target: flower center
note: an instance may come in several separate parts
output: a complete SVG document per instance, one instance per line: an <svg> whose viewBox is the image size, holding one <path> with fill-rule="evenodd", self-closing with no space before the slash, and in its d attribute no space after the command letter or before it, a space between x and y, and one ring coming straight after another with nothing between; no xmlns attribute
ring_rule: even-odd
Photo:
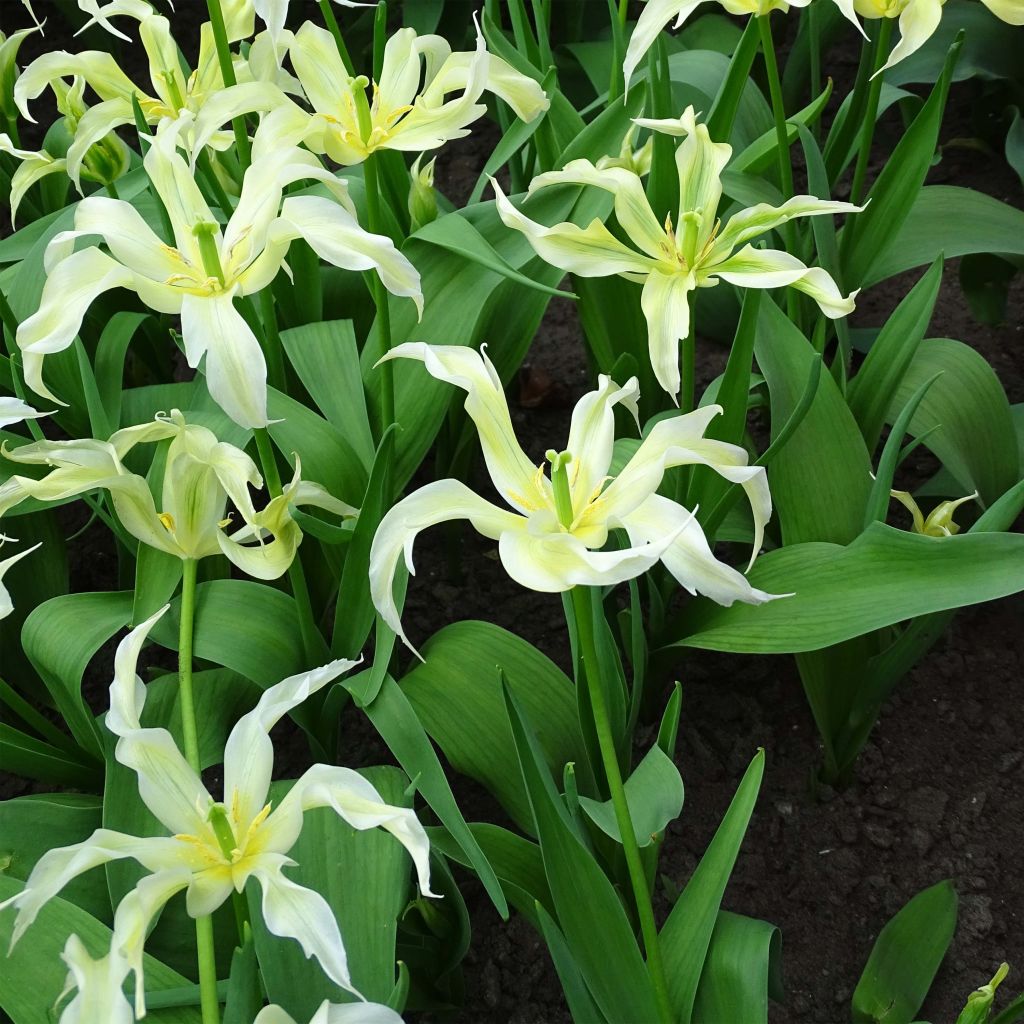
<svg viewBox="0 0 1024 1024"><path fill-rule="evenodd" d="M566 467L572 462L572 456L568 451L558 452L550 448L545 454L546 459L551 463L551 479L556 510L561 525L567 530L571 530L574 518L571 491Z"/></svg>
<svg viewBox="0 0 1024 1024"><path fill-rule="evenodd" d="M212 222L201 222L193 226L192 232L198 244L205 271L210 278L215 278L223 288L226 283L215 236L219 226Z"/></svg>

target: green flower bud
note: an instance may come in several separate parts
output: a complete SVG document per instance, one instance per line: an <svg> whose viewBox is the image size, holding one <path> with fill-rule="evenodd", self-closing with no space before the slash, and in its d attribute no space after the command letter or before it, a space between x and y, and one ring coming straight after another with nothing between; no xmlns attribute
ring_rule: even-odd
<svg viewBox="0 0 1024 1024"><path fill-rule="evenodd" d="M993 1002L996 989L1009 973L1009 965L1004 962L1000 966L992 980L971 994L968 998L967 1004L957 1019L956 1024L985 1024L989 1019L989 1012Z"/></svg>
<svg viewBox="0 0 1024 1024"><path fill-rule="evenodd" d="M430 160L424 167L420 168L421 153L412 165L411 172L411 184L408 201L408 206L413 232L437 219L438 212L434 182L434 159Z"/></svg>

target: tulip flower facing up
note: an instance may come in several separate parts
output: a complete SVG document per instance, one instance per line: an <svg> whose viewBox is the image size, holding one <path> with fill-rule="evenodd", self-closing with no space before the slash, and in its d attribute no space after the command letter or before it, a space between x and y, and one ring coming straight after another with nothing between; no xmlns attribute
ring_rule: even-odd
<svg viewBox="0 0 1024 1024"><path fill-rule="evenodd" d="M289 505L313 505L343 516L353 516L356 510L328 494L320 485L300 480L299 467L285 491L257 513L252 503L248 487L262 487L262 479L253 461L242 450L221 441L203 426L186 423L181 413L176 410L149 423L123 429L108 440L41 441L2 451L10 461L54 467L40 480L14 475L0 486L0 515L30 496L42 501L58 501L101 488L107 490L124 528L142 543L185 560L223 554L247 574L263 580L281 576L291 564L303 535L288 512ZM136 445L170 439L163 476L161 508L158 512L147 480L125 469L122 460ZM228 532L232 519L226 513L228 500L243 520L239 530Z"/></svg>
<svg viewBox="0 0 1024 1024"><path fill-rule="evenodd" d="M619 275L643 285L641 304L648 328L650 358L657 380L675 401L680 389L679 344L691 331L690 294L694 289L716 286L720 280L745 288L792 287L810 296L830 319L845 316L853 310L855 293L844 298L830 275L821 268L809 267L785 251L755 248L749 242L795 218L858 212L859 206L800 195L778 207L762 204L737 212L723 225L718 213L723 190L720 176L732 153L730 145L712 142L705 125L698 124L692 106L678 120L658 121L639 119L638 125L685 138L676 150L680 200L675 225L670 214L663 226L649 205L639 175L618 166L600 169L587 160L570 161L564 169L539 175L531 182L530 193L555 184L587 185L603 189L614 195L617 222L631 245L621 242L596 218L586 229L567 222L549 228L530 219L514 207L493 179L498 212L505 224L522 232L540 257L552 265L582 277Z"/></svg>
<svg viewBox="0 0 1024 1024"><path fill-rule="evenodd" d="M287 855L300 835L305 811L327 806L358 831L381 827L394 835L412 856L422 893L433 896L429 887L428 838L412 810L386 804L371 783L349 768L315 764L295 784L275 808L267 801L274 759L269 732L282 717L355 664L341 659L267 688L254 709L239 720L228 737L224 754L224 801L215 801L165 728L144 728L140 721L147 690L136 674L137 657L154 623L165 613L166 607L131 632L118 646L106 725L118 738L114 756L137 774L141 799L169 834L142 838L100 828L80 844L48 851L37 863L22 890L0 906L17 908L12 940L16 944L44 904L83 872L116 859L133 858L149 872L121 902L115 914L111 949L135 974L135 1014L144 1016L143 945L150 925L169 898L185 889L187 912L196 919L210 914L252 877L261 885L263 920L272 934L298 941L307 957L315 957L329 979L353 992L343 941L331 907L319 893L296 884L282 870L295 864Z"/></svg>
<svg viewBox="0 0 1024 1024"><path fill-rule="evenodd" d="M190 117L162 125L145 158L145 168L168 213L174 236L172 245L159 238L129 202L92 196L77 204L74 230L58 233L47 246L44 263L48 274L38 311L18 327L17 342L23 353L26 383L37 393L54 399L42 381L43 356L70 346L94 297L117 286L134 290L147 305L162 313L181 313L184 350L190 366L197 367L205 354L205 377L211 396L234 421L250 429L267 426L266 363L256 335L234 305L235 296L248 296L269 285L283 265L291 241L302 236L324 260L349 271L376 268L388 289L423 306L418 272L387 237L367 233L359 225L344 182L328 173L310 152L280 144L274 121L266 120L255 137L252 164L246 172L238 205L223 229L211 212L176 144ZM287 184L310 179L324 183L334 199L309 195L282 197ZM111 255L93 246L74 252L77 238L101 235Z"/></svg>
<svg viewBox="0 0 1024 1024"><path fill-rule="evenodd" d="M773 597L752 587L741 573L716 559L692 512L656 493L666 470L677 465L705 465L745 489L754 518L754 556L760 547L772 505L764 469L748 466L743 448L703 437L709 423L722 410L717 405L658 422L617 477L608 478L614 443L614 407L619 404L636 413L637 382L634 377L621 388L602 374L597 390L585 395L574 409L566 451L548 453L552 476L533 464L517 443L499 377L485 355L464 347L406 343L384 357L421 359L431 376L462 388L468 393L465 408L478 430L487 468L497 490L512 510L499 508L454 479L439 480L400 500L384 517L374 538L370 559L371 596L382 617L408 645L391 592L397 564L404 551L410 572L412 545L419 531L448 520L468 519L479 533L498 542L499 557L509 575L525 587L542 592L564 592L574 587L616 584L642 574L660 560L687 591L701 593L726 606L738 600L756 605ZM601 550L617 527L626 530L631 546L616 550Z"/></svg>

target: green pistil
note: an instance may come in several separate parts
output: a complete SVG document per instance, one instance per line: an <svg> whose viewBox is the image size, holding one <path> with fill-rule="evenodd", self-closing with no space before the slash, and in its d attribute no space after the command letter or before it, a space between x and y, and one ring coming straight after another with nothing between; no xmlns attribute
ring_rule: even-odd
<svg viewBox="0 0 1024 1024"><path fill-rule="evenodd" d="M692 267L696 264L697 249L701 224L703 217L698 211L688 211L681 217L679 226L681 247L681 251L688 266Z"/></svg>
<svg viewBox="0 0 1024 1024"><path fill-rule="evenodd" d="M173 71L164 70L161 75L170 92L176 111L180 112L185 106L184 100L179 87L177 77Z"/></svg>
<svg viewBox="0 0 1024 1024"><path fill-rule="evenodd" d="M372 119L368 98L366 92L370 82L366 76L361 75L352 80L351 85L357 116L360 135L364 143L368 143L373 130Z"/></svg>
<svg viewBox="0 0 1024 1024"><path fill-rule="evenodd" d="M215 277L220 283L222 287L226 284L215 237L218 229L217 223L207 222L200 222L193 227L192 232L198 243L205 270L209 277Z"/></svg>
<svg viewBox="0 0 1024 1024"><path fill-rule="evenodd" d="M229 822L225 805L216 802L210 809L208 819L215 834L222 852L229 861L233 858L237 845L234 835Z"/></svg>
<svg viewBox="0 0 1024 1024"><path fill-rule="evenodd" d="M556 510L561 524L567 529L571 529L574 517L570 487L568 478L567 467L572 460L572 456L567 450L559 453L551 449L546 452L546 458L551 464L551 479Z"/></svg>

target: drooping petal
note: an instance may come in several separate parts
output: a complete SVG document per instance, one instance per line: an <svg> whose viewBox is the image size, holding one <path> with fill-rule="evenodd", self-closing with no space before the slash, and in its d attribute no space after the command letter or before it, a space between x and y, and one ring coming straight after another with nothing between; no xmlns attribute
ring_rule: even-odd
<svg viewBox="0 0 1024 1024"><path fill-rule="evenodd" d="M866 40L869 38L863 28L858 19L853 0L833 0L845 18L852 23Z"/></svg>
<svg viewBox="0 0 1024 1024"><path fill-rule="evenodd" d="M573 461L566 466L572 496L574 514L578 515L596 494L606 478L612 459L615 436L614 406L621 404L631 412L639 428L637 400L639 389L637 378L632 377L620 388L609 376L601 374L598 379L598 389L583 396L573 409L567 448Z"/></svg>
<svg viewBox="0 0 1024 1024"><path fill-rule="evenodd" d="M564 532L535 532L531 530L505 531L499 539L499 556L504 567L512 578L529 589L549 593L560 593L577 586L599 586L614 585L639 576L654 566L673 539L674 534L664 535L651 542L619 550L597 551L589 549L580 537Z"/></svg>
<svg viewBox="0 0 1024 1024"><path fill-rule="evenodd" d="M396 358L419 359L432 377L463 389L467 395L464 407L476 427L489 474L501 496L513 506L524 513L535 509L545 501L544 492L538 488L536 467L522 450L516 437L500 377L484 351L479 352L466 346L444 346L410 342L395 346L380 362Z"/></svg>
<svg viewBox="0 0 1024 1024"><path fill-rule="evenodd" d="M523 233L539 256L551 265L583 277L600 277L621 274L647 274L656 264L655 260L634 251L615 238L600 220L595 219L585 229L569 222L547 227L531 220L515 208L492 177L491 182L495 192L497 210L504 224Z"/></svg>
<svg viewBox="0 0 1024 1024"><path fill-rule="evenodd" d="M570 161L563 169L540 174L531 181L529 190L530 194L541 188L556 184L569 184L588 185L602 189L614 195L615 214L620 226L634 244L654 260L672 259L674 253L664 230L651 209L640 178L633 172L620 167L597 168L588 159Z"/></svg>
<svg viewBox="0 0 1024 1024"><path fill-rule="evenodd" d="M413 860L420 889L424 895L435 896L430 887L429 840L413 810L387 804L372 783L352 769L333 765L317 764L308 769L295 784L264 824L260 838L270 853L286 853L298 838L304 813L315 808L328 807L355 829L364 830L380 827L392 834L405 848Z"/></svg>
<svg viewBox="0 0 1024 1024"><path fill-rule="evenodd" d="M796 218L814 216L823 216L862 212L865 207L845 202L823 200L807 195L798 195L776 208L765 202L742 210L733 215L716 238L707 260L711 264L725 258L741 245Z"/></svg>
<svg viewBox="0 0 1024 1024"><path fill-rule="evenodd" d="M943 0L910 0L899 16L900 40L892 50L886 63L872 78L882 74L888 69L918 50L937 30L941 21Z"/></svg>
<svg viewBox="0 0 1024 1024"><path fill-rule="evenodd" d="M622 522L634 544L656 541L681 522L686 523L681 532L677 531L673 541L663 552L661 560L680 584L692 594L699 593L728 608L736 601L758 604L786 595L771 595L752 587L742 573L715 558L699 524L684 507L658 494L652 494L639 506L623 518Z"/></svg>
<svg viewBox="0 0 1024 1024"><path fill-rule="evenodd" d="M687 130L686 136L676 150L675 160L679 179L679 205L677 231L681 238L684 255L692 267L715 229L717 212L722 193L721 175L732 154L732 148L728 144L712 142L706 124L698 122L693 107L688 107L679 120ZM688 241L692 222L693 242Z"/></svg>
<svg viewBox="0 0 1024 1024"><path fill-rule="evenodd" d="M7 571L17 562L40 547L42 542L25 549L10 557L0 560L0 621L13 612L13 603L9 592L3 583L3 578Z"/></svg>
<svg viewBox="0 0 1024 1024"><path fill-rule="evenodd" d="M186 295L182 302L182 333L189 364L195 368L204 350L206 354L205 372L209 394L232 420L243 427L256 428L267 426L267 369L262 350L249 325L234 307L231 293L213 296Z"/></svg>
<svg viewBox="0 0 1024 1024"><path fill-rule="evenodd" d="M497 539L504 531L525 529L526 520L522 517L491 504L457 480L440 480L426 486L402 499L384 516L372 541L369 565L370 590L375 607L386 623L414 650L404 632L393 596L393 585L399 559L404 551L407 568L413 573L412 550L416 536L423 530L439 523L459 519L468 519L477 531L491 539Z"/></svg>
<svg viewBox="0 0 1024 1024"><path fill-rule="evenodd" d="M422 317L423 299L419 272L396 247L390 237L370 233L363 229L348 210L326 198L314 196L292 196L283 201L280 218L269 231L272 239L303 237L322 259L345 270L376 270L388 291L397 296L411 298Z"/></svg>
<svg viewBox="0 0 1024 1024"><path fill-rule="evenodd" d="M703 0L648 0L641 13L634 28L628 44L623 67L624 81L628 92L631 78L636 68L663 29L675 18L677 28Z"/></svg>
<svg viewBox="0 0 1024 1024"><path fill-rule="evenodd" d="M832 277L823 268L808 268L797 258L781 250L757 249L748 245L727 260L708 269L708 273L741 287L770 289L789 286L810 296L828 318L836 319L848 315L855 307L856 292L844 297Z"/></svg>
<svg viewBox="0 0 1024 1024"><path fill-rule="evenodd" d="M14 84L14 99L22 115L29 121L35 121L28 110L28 103L39 95L50 83L59 78L83 77L102 100L120 98L131 102L132 93L139 94L140 99L148 98L124 73L110 53L101 51L90 51L74 54L64 51L55 51L42 55L25 68Z"/></svg>
<svg viewBox="0 0 1024 1024"><path fill-rule="evenodd" d="M355 992L348 970L345 949L335 916L327 902L319 893L299 885L285 877L281 869L287 858L264 855L251 873L259 880L262 891L262 913L265 924L271 933L283 938L292 938L299 942L305 955L316 958L325 974L336 984L349 991Z"/></svg>
<svg viewBox="0 0 1024 1024"><path fill-rule="evenodd" d="M357 661L338 659L318 668L288 678L266 690L253 710L239 719L229 735L224 752L224 793L231 815L238 827L237 834L243 834L265 805L273 768L273 746L269 737L270 730L286 714L313 694L355 666Z"/></svg>
<svg viewBox="0 0 1024 1024"><path fill-rule="evenodd" d="M88 308L98 295L117 287L132 288L134 276L130 270L97 249L91 247L74 253L60 262L48 276L44 285L39 309L18 327L17 343L22 352L25 382L37 394L64 405L46 387L41 376L44 355L64 350L72 344Z"/></svg>
<svg viewBox="0 0 1024 1024"><path fill-rule="evenodd" d="M150 630L166 609L162 610L132 631L122 640L115 658L115 674L110 689L110 711L107 716L107 727L119 737L115 750L116 759L136 773L140 798L169 832L208 838L214 846L217 839L207 821L207 814L214 801L193 768L188 764L170 733L164 728L142 728L140 717L145 698L144 688L135 671L138 655Z"/></svg>
<svg viewBox="0 0 1024 1024"><path fill-rule="evenodd" d="M691 272L664 273L656 269L646 278L641 295L641 307L647 323L649 354L656 379L673 400L677 401L681 384L680 365L680 344L690 331L689 293L697 286L694 276Z"/></svg>
<svg viewBox="0 0 1024 1024"><path fill-rule="evenodd" d="M50 849L39 859L21 891L0 904L0 911L10 907L16 908L18 912L12 933L11 949L35 919L41 908L75 878L97 866L119 859L133 858L150 872L180 866L182 862L182 844L173 838L131 836L105 829L96 829L86 840L72 846Z"/></svg>
<svg viewBox="0 0 1024 1024"><path fill-rule="evenodd" d="M72 933L68 938L61 956L69 971L65 993L72 988L77 989L76 994L63 1010L60 1017L60 1024L94 1024L99 1021L109 1024L134 1024L136 1018L132 1011L132 1006L124 994L122 986L129 969L125 960L113 951L98 959L93 959L77 934Z"/></svg>
<svg viewBox="0 0 1024 1024"><path fill-rule="evenodd" d="M25 402L16 397L0 396L0 429L3 429L27 419L35 419L49 415L49 412L39 412Z"/></svg>
<svg viewBox="0 0 1024 1024"><path fill-rule="evenodd" d="M111 954L122 957L130 970L135 972L135 1016L140 1019L146 1014L143 968L145 942L151 925L168 901L191 882L194 873L186 867L165 869L144 877L121 901L115 913L111 943Z"/></svg>

